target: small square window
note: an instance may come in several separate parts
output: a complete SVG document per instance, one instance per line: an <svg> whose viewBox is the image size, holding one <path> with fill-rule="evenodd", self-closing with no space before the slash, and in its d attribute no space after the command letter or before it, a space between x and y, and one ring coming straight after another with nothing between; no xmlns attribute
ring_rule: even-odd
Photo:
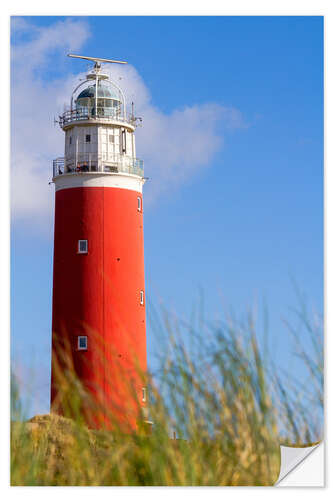
<svg viewBox="0 0 333 500"><path fill-rule="evenodd" d="M86 140L85 141L86 143L90 143L91 141L91 135L89 134L87 134L85 138Z"/></svg>
<svg viewBox="0 0 333 500"><path fill-rule="evenodd" d="M88 241L86 240L78 240L78 253L88 253Z"/></svg>
<svg viewBox="0 0 333 500"><path fill-rule="evenodd" d="M87 350L87 336L78 336L78 342L77 346L78 350Z"/></svg>
<svg viewBox="0 0 333 500"><path fill-rule="evenodd" d="M140 292L140 305L143 305L144 303L144 292L142 289Z"/></svg>
<svg viewBox="0 0 333 500"><path fill-rule="evenodd" d="M146 402L147 398L146 389L144 386L142 389L142 401L145 402Z"/></svg>
<svg viewBox="0 0 333 500"><path fill-rule="evenodd" d="M141 212L142 210L142 204L141 197L139 197L138 196L137 201L138 206L137 204L137 210Z"/></svg>

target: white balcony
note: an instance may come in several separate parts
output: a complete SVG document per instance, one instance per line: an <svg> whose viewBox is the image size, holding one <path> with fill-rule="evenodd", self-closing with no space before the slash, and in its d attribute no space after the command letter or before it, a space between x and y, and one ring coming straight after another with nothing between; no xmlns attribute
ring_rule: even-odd
<svg viewBox="0 0 333 500"><path fill-rule="evenodd" d="M97 107L97 113L95 112L95 108L87 107L80 107L70 110L65 111L62 115L59 116L59 126L63 129L69 126L78 122L92 121L95 122L113 122L119 122L129 124L134 128L135 124L131 118L127 118L121 111L120 109L108 108L104 106Z"/></svg>
<svg viewBox="0 0 333 500"><path fill-rule="evenodd" d="M124 173L143 177L144 175L143 160L141 160L123 155L113 155L103 154L99 155L92 153L80 153L73 157L66 158L62 157L56 158L53 162L53 178L54 178L60 175L92 173Z"/></svg>

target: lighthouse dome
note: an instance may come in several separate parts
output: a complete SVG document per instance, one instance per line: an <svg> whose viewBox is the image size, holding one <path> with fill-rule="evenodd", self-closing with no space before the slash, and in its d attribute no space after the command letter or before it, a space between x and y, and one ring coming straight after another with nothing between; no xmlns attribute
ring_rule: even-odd
<svg viewBox="0 0 333 500"><path fill-rule="evenodd" d="M98 85L98 98L102 98L113 99L120 101L119 91L116 89L110 86L102 85ZM85 98L93 98L95 97L95 93L96 85L92 85L86 88L79 94L78 99Z"/></svg>
<svg viewBox="0 0 333 500"><path fill-rule="evenodd" d="M97 86L97 99L96 96L96 83L88 86L81 91L76 100L76 108L80 114L96 116L96 112L95 108L97 102L97 116L105 116L114 117L118 116L122 113L123 101L121 94L118 88L110 82L105 83L100 81Z"/></svg>

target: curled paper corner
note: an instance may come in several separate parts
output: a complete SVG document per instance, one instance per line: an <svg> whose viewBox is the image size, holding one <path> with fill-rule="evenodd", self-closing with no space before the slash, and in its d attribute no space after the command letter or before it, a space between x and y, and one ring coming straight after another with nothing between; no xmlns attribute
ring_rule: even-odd
<svg viewBox="0 0 333 500"><path fill-rule="evenodd" d="M305 447L291 447L280 445L281 460L280 463L280 474L274 486L324 486L324 448L323 441L314 445ZM289 476L302 463L305 469L311 468L311 478L309 478L307 470L300 470L301 474L298 474L296 478L294 473ZM306 460L315 450L320 453L313 454L312 457L311 464L305 462L310 462L310 459ZM289 475L286 482L283 480ZM281 484L282 480L285 484Z"/></svg>

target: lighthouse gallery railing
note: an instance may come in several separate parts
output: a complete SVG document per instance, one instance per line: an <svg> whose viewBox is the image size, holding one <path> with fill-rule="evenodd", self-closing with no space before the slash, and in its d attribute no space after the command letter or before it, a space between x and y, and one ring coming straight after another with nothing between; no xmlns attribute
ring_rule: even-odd
<svg viewBox="0 0 333 500"><path fill-rule="evenodd" d="M126 115L123 114L120 110L106 107L105 106L101 106L97 108L97 112L96 114L94 108L76 108L72 110L67 110L61 115L59 115L59 124L61 128L73 122L77 122L91 120L101 119L104 121L106 120L123 122L132 124L133 120L132 118L127 119Z"/></svg>
<svg viewBox="0 0 333 500"><path fill-rule="evenodd" d="M95 155L84 153L86 154L78 154L74 162L72 158L66 160L64 157L60 157L53 160L53 177L66 174L99 173L125 173L135 175L142 177L144 176L143 160L127 157L123 155L112 155L111 157L108 155Z"/></svg>

